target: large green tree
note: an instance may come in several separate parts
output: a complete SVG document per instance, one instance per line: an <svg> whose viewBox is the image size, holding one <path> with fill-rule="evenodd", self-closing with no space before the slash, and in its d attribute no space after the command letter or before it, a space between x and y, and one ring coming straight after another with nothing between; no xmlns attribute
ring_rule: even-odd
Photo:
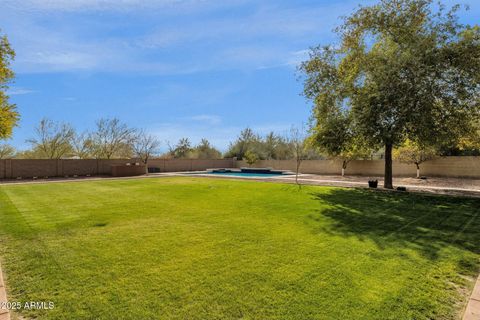
<svg viewBox="0 0 480 320"><path fill-rule="evenodd" d="M351 113L353 122L359 133L373 148L385 147L385 188L392 188L392 148L400 145L407 139L423 145L434 145L457 140L471 129L473 120L479 116L480 44L480 26L461 25L456 15L459 5L447 10L441 5L435 5L432 0L381 0L377 5L362 7L346 18L337 31L340 43L312 49L308 60L300 66L305 75L304 94L314 102L314 118L321 119L341 110L347 110Z"/></svg>
<svg viewBox="0 0 480 320"><path fill-rule="evenodd" d="M14 74L11 68L11 61L15 58L15 53L10 44L6 36L0 36L0 139L9 138L12 134L13 127L15 127L19 119L19 115L16 108L16 105L9 102L9 98L7 94L8 86L14 76Z"/></svg>

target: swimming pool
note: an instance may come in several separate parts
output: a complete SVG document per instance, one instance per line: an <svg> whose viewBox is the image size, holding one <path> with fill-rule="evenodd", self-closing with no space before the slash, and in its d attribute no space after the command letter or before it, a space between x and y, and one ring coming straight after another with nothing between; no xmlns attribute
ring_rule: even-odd
<svg viewBox="0 0 480 320"><path fill-rule="evenodd" d="M257 178L272 178L282 176L288 176L293 174L292 172L284 170L275 170L271 168L259 168L244 167L237 169L225 168L207 169L206 171L198 172L191 172L190 174L212 175L221 176L246 177Z"/></svg>
<svg viewBox="0 0 480 320"><path fill-rule="evenodd" d="M202 174L224 176L228 176L249 177L260 177L265 178L272 177L285 176L290 174L274 173L259 173L239 172L206 172ZM198 173L201 174L203 173Z"/></svg>

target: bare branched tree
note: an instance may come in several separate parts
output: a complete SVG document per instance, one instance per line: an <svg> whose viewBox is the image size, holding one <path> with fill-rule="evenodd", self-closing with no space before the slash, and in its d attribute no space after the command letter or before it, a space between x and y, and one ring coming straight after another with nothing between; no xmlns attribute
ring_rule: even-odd
<svg viewBox="0 0 480 320"><path fill-rule="evenodd" d="M70 124L57 122L44 118L35 129L35 135L37 136L26 141L32 145L32 150L37 151L41 157L51 159L59 159L71 152L71 142L74 135L74 130Z"/></svg>
<svg viewBox="0 0 480 320"><path fill-rule="evenodd" d="M306 132L303 125L300 128L292 126L289 132L288 139L287 139L291 147L292 151L293 158L295 161L296 166L295 171L296 176L294 181L298 184L299 171L302 161L306 159L307 154L306 149Z"/></svg>
<svg viewBox="0 0 480 320"><path fill-rule="evenodd" d="M0 159L7 159L12 158L15 156L16 152L15 148L12 146L8 144L1 144L0 147Z"/></svg>
<svg viewBox="0 0 480 320"><path fill-rule="evenodd" d="M145 165L146 169L146 174L148 174L148 160L153 156L158 153L160 144L160 142L157 137L154 136L147 133L143 130L139 130L136 134L132 142L132 147L135 154Z"/></svg>
<svg viewBox="0 0 480 320"><path fill-rule="evenodd" d="M89 133L85 131L81 133L75 133L72 139L71 143L73 155L81 159L87 159L92 157L92 150L93 146L91 137Z"/></svg>
<svg viewBox="0 0 480 320"><path fill-rule="evenodd" d="M129 127L125 124L121 123L119 119L113 118L115 119L101 119L96 122L97 130L91 134L91 139L93 154L96 158L103 158L110 159L114 157L122 157L126 155L135 137L135 130Z"/></svg>

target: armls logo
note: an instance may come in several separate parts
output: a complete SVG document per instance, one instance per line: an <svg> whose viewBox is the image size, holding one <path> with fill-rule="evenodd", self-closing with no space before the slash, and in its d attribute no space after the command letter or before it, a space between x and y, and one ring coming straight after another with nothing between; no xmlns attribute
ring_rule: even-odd
<svg viewBox="0 0 480 320"><path fill-rule="evenodd" d="M34 301L20 302L16 301L12 302L13 301L9 301L7 302L1 302L0 305L0 309L14 310L18 310L22 309L27 310L49 310L54 309L55 306L53 301Z"/></svg>

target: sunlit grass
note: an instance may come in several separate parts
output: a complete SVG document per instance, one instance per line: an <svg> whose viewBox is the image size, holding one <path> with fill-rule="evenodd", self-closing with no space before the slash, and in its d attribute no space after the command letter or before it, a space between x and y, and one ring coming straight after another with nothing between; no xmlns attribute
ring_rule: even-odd
<svg viewBox="0 0 480 320"><path fill-rule="evenodd" d="M446 319L458 317L479 267L480 225L480 200L384 193L337 188L297 186L281 184L196 178L161 178L149 179L1 186L0 191L0 227L1 255L10 301L54 301L54 310L24 310L16 314L44 319L237 319Z"/></svg>

